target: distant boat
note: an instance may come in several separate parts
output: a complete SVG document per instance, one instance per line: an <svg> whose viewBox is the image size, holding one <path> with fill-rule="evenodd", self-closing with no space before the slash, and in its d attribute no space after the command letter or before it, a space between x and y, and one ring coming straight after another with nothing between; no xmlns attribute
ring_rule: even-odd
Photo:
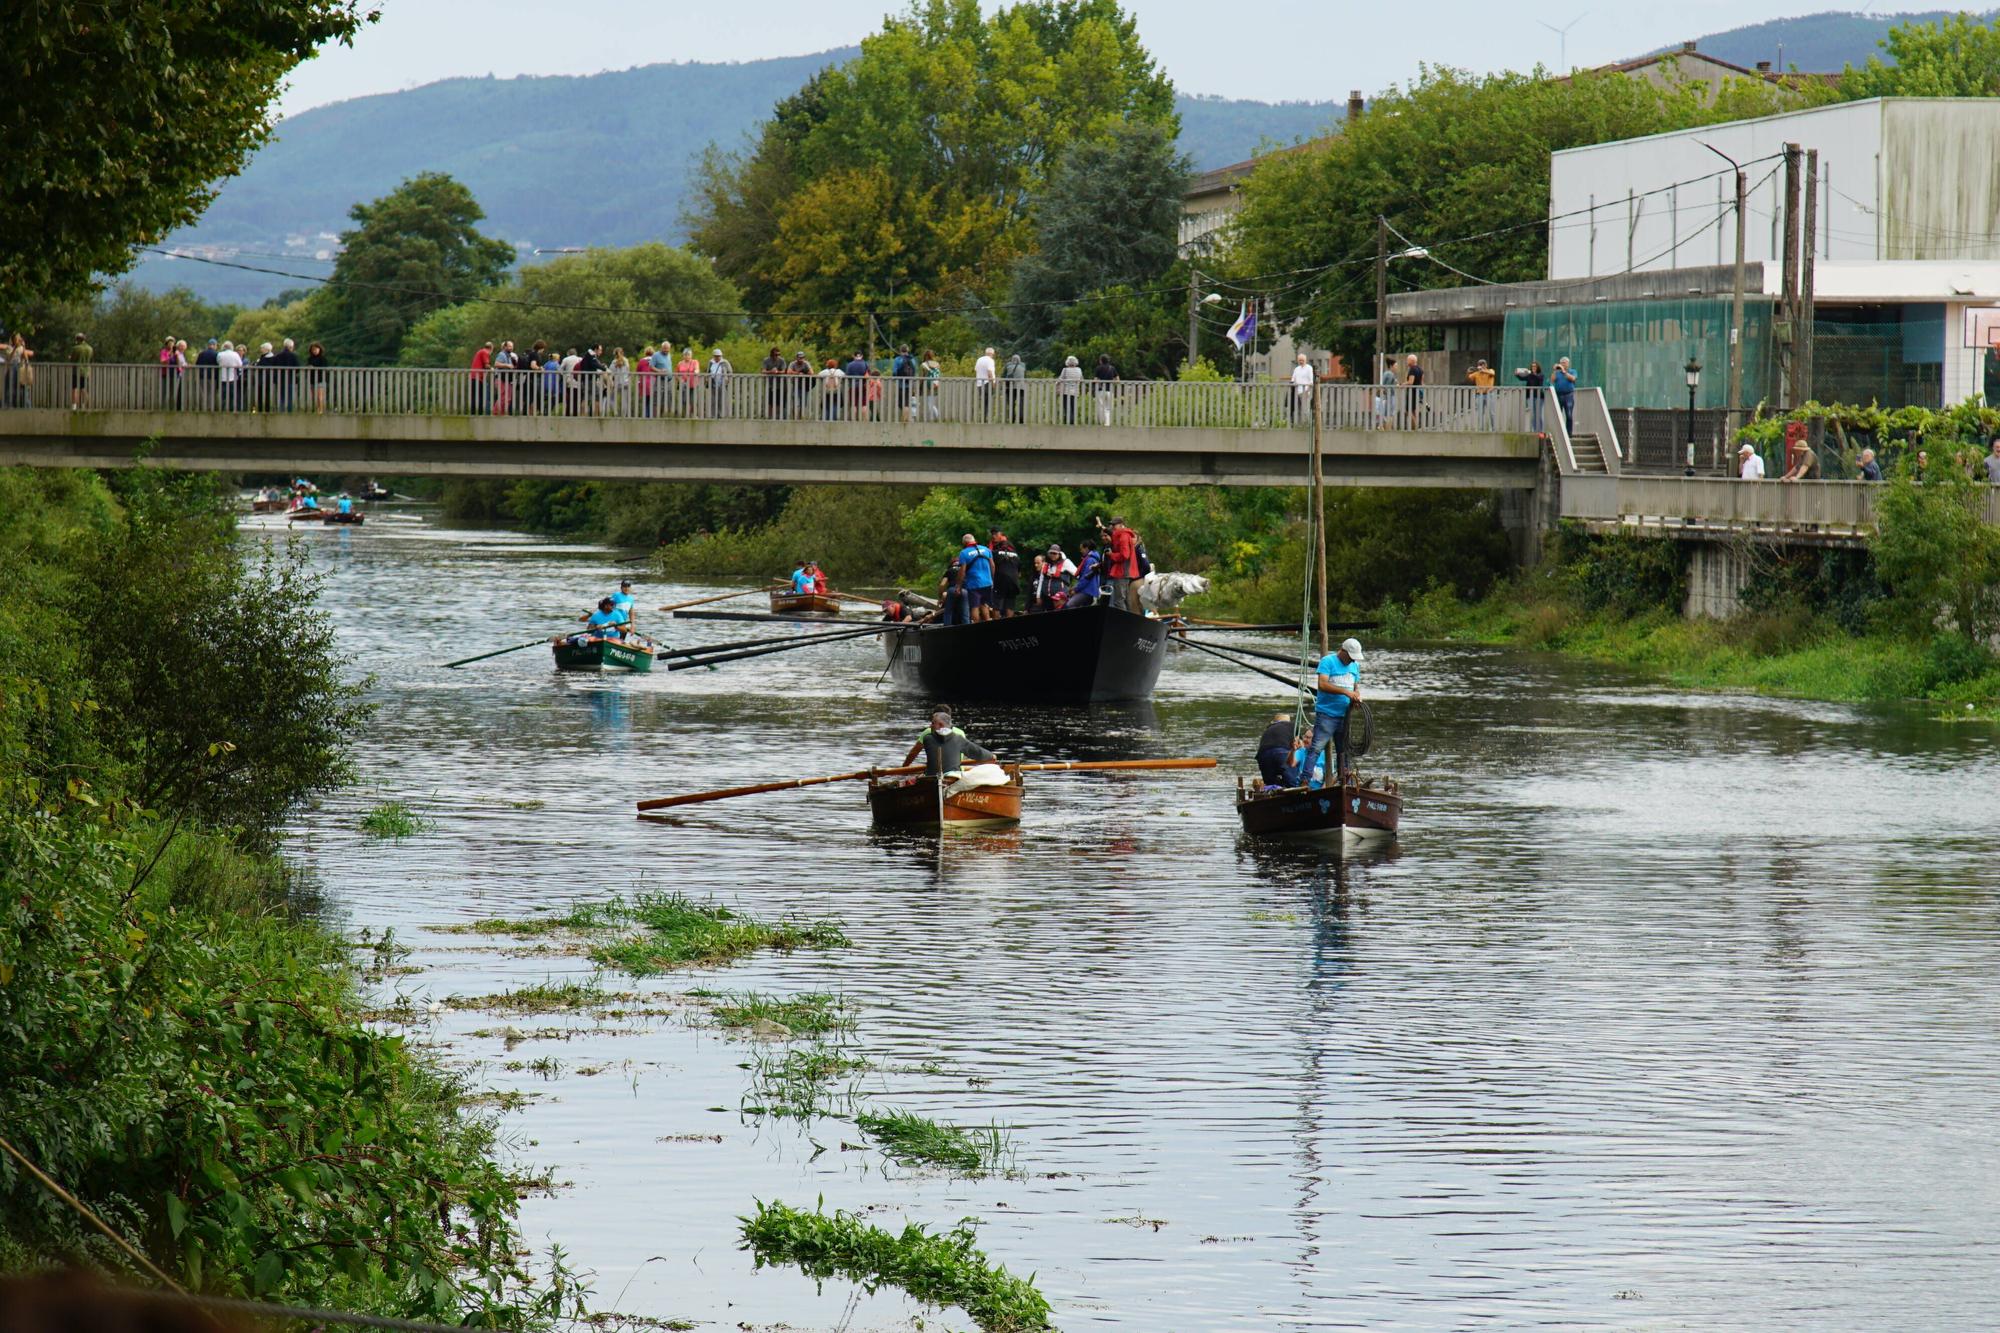
<svg viewBox="0 0 2000 1333"><path fill-rule="evenodd" d="M961 625L913 625L882 635L891 671L901 683L921 687L930 697L944 702L999 701L1068 705L1151 699L1164 662L1168 623L1101 603L1093 607L1023 615Z"/></svg>
<svg viewBox="0 0 2000 1333"><path fill-rule="evenodd" d="M365 523L365 515L358 511L341 512L337 510L325 512L324 522L331 524L340 524L359 525Z"/></svg>
<svg viewBox="0 0 2000 1333"><path fill-rule="evenodd" d="M286 511L289 503L288 497L280 496L261 496L251 499L251 512L255 514L274 513Z"/></svg>
<svg viewBox="0 0 2000 1333"><path fill-rule="evenodd" d="M654 649L648 645L607 639L593 639L578 643L567 637L554 641L552 648L556 669L564 671L624 670L639 673L651 672L654 662Z"/></svg>
<svg viewBox="0 0 2000 1333"><path fill-rule="evenodd" d="M940 831L974 830L1019 822L1023 789L1017 767L1003 764L1011 780L1007 784L971 788L953 795L946 794L944 780L934 776L921 776L902 781L871 779L867 794L873 822L878 826Z"/></svg>
<svg viewBox="0 0 2000 1333"><path fill-rule="evenodd" d="M329 512L315 508L300 507L290 510L287 514L288 521L323 521L329 517Z"/></svg>
<svg viewBox="0 0 2000 1333"><path fill-rule="evenodd" d="M769 594L770 613L780 615L814 615L837 616L841 609L838 599L830 595L815 593L797 593L774 591Z"/></svg>
<svg viewBox="0 0 2000 1333"><path fill-rule="evenodd" d="M1392 838L1396 834L1402 806L1400 791L1394 779L1378 779L1376 787L1356 784L1318 789L1292 788L1269 794L1249 792L1239 783L1236 807L1244 832L1253 837L1327 838Z"/></svg>

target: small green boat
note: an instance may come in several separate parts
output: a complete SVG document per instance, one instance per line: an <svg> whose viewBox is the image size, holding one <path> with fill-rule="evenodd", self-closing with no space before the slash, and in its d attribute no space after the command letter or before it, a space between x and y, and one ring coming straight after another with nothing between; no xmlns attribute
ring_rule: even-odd
<svg viewBox="0 0 2000 1333"><path fill-rule="evenodd" d="M570 638L554 641L553 652L556 669L566 671L626 670L638 673L651 672L655 652L648 645L604 639L596 639L579 642Z"/></svg>

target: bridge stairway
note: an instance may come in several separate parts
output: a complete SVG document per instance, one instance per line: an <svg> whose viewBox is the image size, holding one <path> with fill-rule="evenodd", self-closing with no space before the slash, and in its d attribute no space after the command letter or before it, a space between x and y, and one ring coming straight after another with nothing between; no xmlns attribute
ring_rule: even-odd
<svg viewBox="0 0 2000 1333"><path fill-rule="evenodd" d="M1571 436L1571 445L1578 470L1582 474L1608 475L1602 444L1597 435L1585 433Z"/></svg>

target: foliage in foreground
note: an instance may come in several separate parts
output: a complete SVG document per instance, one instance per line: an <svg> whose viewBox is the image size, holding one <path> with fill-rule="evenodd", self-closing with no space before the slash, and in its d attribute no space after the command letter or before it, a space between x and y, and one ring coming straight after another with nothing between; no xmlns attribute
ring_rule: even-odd
<svg viewBox="0 0 2000 1333"><path fill-rule="evenodd" d="M790 1263L820 1282L835 1276L858 1282L870 1294L884 1286L896 1286L927 1306L962 1308L986 1333L1010 1333L1051 1328L1049 1305L1030 1278L1019 1278L992 1264L976 1245L976 1235L969 1219L940 1234L912 1222L898 1234L876 1227L847 1212L801 1211L777 1202L757 1202L755 1216L740 1219L744 1246L752 1251L756 1268Z"/></svg>
<svg viewBox="0 0 2000 1333"><path fill-rule="evenodd" d="M283 868L247 849L268 843L285 812L337 775L346 696L306 582L283 604L199 501L203 484L143 473L121 478L119 497L95 474L0 472L0 731L0 1124L12 1142L166 1270L198 1289L404 1316L524 1327L552 1321L576 1293L567 1282L531 1289L512 1220L518 1191L493 1161L491 1124L463 1115L461 1088L424 1055L363 1023L359 980L345 943L291 913ZM0 1271L75 1263L122 1273L124 1257L9 1159L0 1162ZM288 626L296 657L284 665L246 660L259 617ZM275 753L248 730L269 717L296 754ZM208 634L240 628L249 646L210 641ZM152 642L109 630L147 625Z"/></svg>
<svg viewBox="0 0 2000 1333"><path fill-rule="evenodd" d="M563 916L483 920L468 928L495 934L540 935L562 931L586 936L585 951L593 961L637 977L682 967L719 966L766 948L781 950L845 948L850 942L835 921L786 920L774 924L741 915L723 904L673 893L579 903ZM610 938L587 938L613 932Z"/></svg>

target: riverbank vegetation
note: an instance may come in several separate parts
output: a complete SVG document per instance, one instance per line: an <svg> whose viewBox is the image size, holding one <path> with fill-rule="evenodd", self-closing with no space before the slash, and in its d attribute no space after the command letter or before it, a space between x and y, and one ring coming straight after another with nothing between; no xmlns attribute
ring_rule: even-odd
<svg viewBox="0 0 2000 1333"><path fill-rule="evenodd" d="M576 948L594 962L639 978L678 968L721 966L767 948L787 952L800 949L827 950L850 944L837 922L826 920L786 920L774 924L747 917L716 901L693 899L678 893L643 893L629 897L580 902L559 916L485 919L447 930L532 937L562 933L576 937Z"/></svg>
<svg viewBox="0 0 2000 1333"><path fill-rule="evenodd" d="M344 747L362 715L299 560L237 548L227 495L210 480L138 470L106 480L86 472L4 470L0 477L0 811L0 1134L138 1250L192 1289L398 1316L534 1327L574 1308L576 1290L557 1268L554 1283L531 1284L513 1221L517 1190L495 1160L492 1124L466 1111L466 1089L422 1050L365 1026L361 977L350 945L302 915L303 894L272 851L285 818L347 777ZM132 1260L9 1158L0 1159L0 1271L75 1264L126 1275Z"/></svg>

